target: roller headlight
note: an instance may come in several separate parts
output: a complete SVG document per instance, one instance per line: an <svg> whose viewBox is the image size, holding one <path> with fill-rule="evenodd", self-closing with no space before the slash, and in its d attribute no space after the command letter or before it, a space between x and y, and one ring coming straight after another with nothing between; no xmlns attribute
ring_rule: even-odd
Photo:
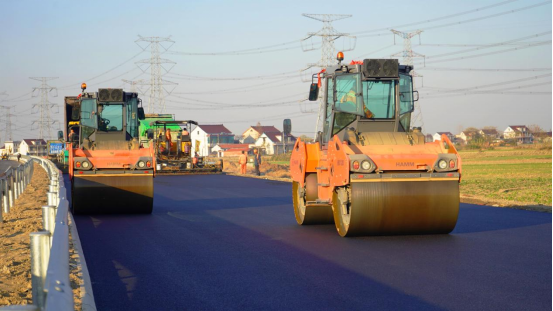
<svg viewBox="0 0 553 311"><path fill-rule="evenodd" d="M82 164L82 168L86 169L90 167L90 163L86 161L83 161Z"/></svg>
<svg viewBox="0 0 553 311"><path fill-rule="evenodd" d="M139 161L138 164L139 169L140 168L144 168L146 165L144 161Z"/></svg>
<svg viewBox="0 0 553 311"><path fill-rule="evenodd" d="M371 168L371 164L370 162L365 160L365 162L364 160L361 164L362 169L365 170L369 170Z"/></svg>
<svg viewBox="0 0 553 311"><path fill-rule="evenodd" d="M448 165L448 164L445 160L441 159L443 160L439 160L438 165L439 168L442 169L446 169Z"/></svg>

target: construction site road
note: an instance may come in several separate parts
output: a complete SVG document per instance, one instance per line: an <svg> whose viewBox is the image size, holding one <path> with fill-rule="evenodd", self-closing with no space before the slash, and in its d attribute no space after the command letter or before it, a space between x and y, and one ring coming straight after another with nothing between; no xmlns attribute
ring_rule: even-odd
<svg viewBox="0 0 553 311"><path fill-rule="evenodd" d="M450 235L394 236L341 238L333 225L298 226L294 217L290 183L221 175L159 176L155 178L154 210L152 215L105 215L75 217L89 271L98 310L281 310L285 309L324 310L551 310L552 300L552 238L551 214L530 211L461 204L457 227Z"/></svg>

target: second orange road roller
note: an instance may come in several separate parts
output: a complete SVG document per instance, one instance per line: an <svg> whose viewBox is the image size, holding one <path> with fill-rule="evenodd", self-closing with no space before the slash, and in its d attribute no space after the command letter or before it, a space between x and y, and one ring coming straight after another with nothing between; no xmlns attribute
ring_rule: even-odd
<svg viewBox="0 0 553 311"><path fill-rule="evenodd" d="M451 232L456 225L459 211L459 184L461 176L461 159L452 142L444 135L438 141L426 142L420 128L411 128L411 117L418 94L414 89L411 74L412 66L400 65L397 59L367 59L342 65L343 53L338 53L338 65L328 67L313 77L309 99L317 101L320 87L323 98L324 110L323 131L318 133L315 143L307 143L299 139L295 143L290 162L290 169L293 182L292 191L295 216L299 225L334 223L340 236L422 234L445 234Z"/></svg>
<svg viewBox="0 0 553 311"><path fill-rule="evenodd" d="M121 89L100 89L96 92L85 92L86 84L82 83L82 93L75 99L65 103L67 137L69 153L69 169L72 191L72 211L76 214L106 214L151 213L153 206L153 181L156 163L152 146L145 148L139 143L139 119L144 118L144 112L138 94L133 92L125 92Z"/></svg>

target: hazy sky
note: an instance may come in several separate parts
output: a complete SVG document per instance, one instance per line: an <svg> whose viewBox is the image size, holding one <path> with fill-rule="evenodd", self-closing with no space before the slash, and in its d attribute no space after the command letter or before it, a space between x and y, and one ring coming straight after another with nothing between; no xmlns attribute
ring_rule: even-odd
<svg viewBox="0 0 553 311"><path fill-rule="evenodd" d="M49 101L59 106L53 120L63 121L63 97L80 93L80 82L87 82L89 92L102 87L128 87L121 79L149 80L149 70L145 74L134 62L150 58L150 51L143 51L135 42L140 36L170 36L175 42L168 51L194 53L215 53L251 49L252 54L232 55L189 55L166 53L161 56L176 63L164 79L178 84L166 101L167 113L175 113L178 119L190 119L205 123L222 123L238 135L257 122L282 128L282 119L292 118L293 133L313 135L317 114L307 113L315 108L312 104L299 102L307 97L309 85L300 78L299 70L321 59L321 49L303 52L299 40L322 28L322 22L303 17L301 13L324 14L352 14L351 18L333 22L335 30L358 36L355 49L345 53L345 60L386 57L403 49L403 40L393 36L387 28L393 27L403 31L423 30L421 36L413 38L413 50L426 56L425 65L421 59L415 59L416 70L425 77L417 80L425 132L450 131L457 134L461 127L497 126L502 131L509 125L536 124L549 131L552 126L551 65L552 2L536 0L445 1L441 0L351 1L91 1L50 1L0 0L0 93L1 105L15 106L14 139L37 137L37 125L30 127L39 117L32 105L41 99L30 94L33 87L40 87L40 82L28 77L59 77L48 84L59 89L50 93ZM337 51L348 45L349 41L337 39ZM258 79L224 80L220 78L240 78L266 76ZM3 142L5 121L1 122L0 133ZM143 101L147 106L149 94L143 94ZM486 6L490 8L463 14ZM483 72L466 69L491 69ZM535 71L512 71L530 68ZM274 48L256 49L274 45Z"/></svg>

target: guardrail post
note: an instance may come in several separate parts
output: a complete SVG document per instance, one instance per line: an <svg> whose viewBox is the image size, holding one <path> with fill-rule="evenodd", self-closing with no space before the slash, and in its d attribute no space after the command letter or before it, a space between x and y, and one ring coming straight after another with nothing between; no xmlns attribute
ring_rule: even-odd
<svg viewBox="0 0 553 311"><path fill-rule="evenodd" d="M8 177L8 185L9 207L10 209L14 204L14 198L13 175L10 175L10 177Z"/></svg>
<svg viewBox="0 0 553 311"><path fill-rule="evenodd" d="M7 179L4 179L1 184L2 188L2 200L3 212L5 213L9 213L10 209L9 203L8 184L9 183Z"/></svg>
<svg viewBox="0 0 553 311"><path fill-rule="evenodd" d="M55 228L56 206L48 205L44 206L42 206L42 212L43 228L50 233L49 243L49 247L53 246L52 245L52 241L53 235Z"/></svg>
<svg viewBox="0 0 553 311"><path fill-rule="evenodd" d="M37 306L41 309L44 307L45 303L46 293L44 288L50 252L49 243L50 233L45 231L33 232L30 234L31 242L31 270L32 292L33 304Z"/></svg>
<svg viewBox="0 0 553 311"><path fill-rule="evenodd" d="M47 204L51 206L56 206L58 205L57 200L57 193L53 192L47 192Z"/></svg>

